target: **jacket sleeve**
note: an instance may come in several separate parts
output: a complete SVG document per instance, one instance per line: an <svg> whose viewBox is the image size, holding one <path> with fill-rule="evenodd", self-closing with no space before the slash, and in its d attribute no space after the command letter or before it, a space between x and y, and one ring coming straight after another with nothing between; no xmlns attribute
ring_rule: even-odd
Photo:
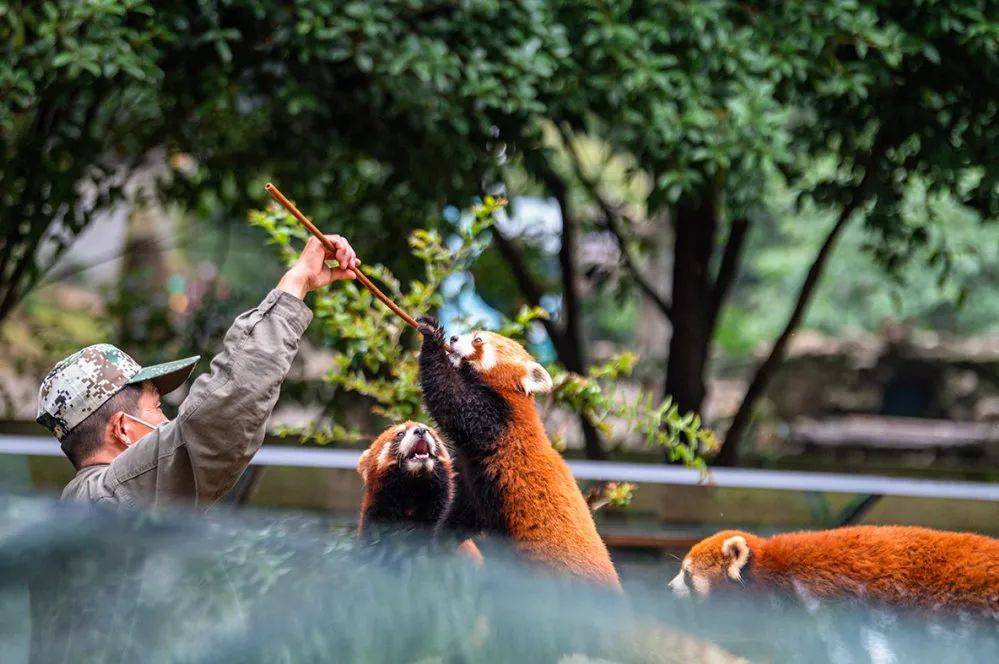
<svg viewBox="0 0 999 664"><path fill-rule="evenodd" d="M193 500L198 505L209 506L233 486L262 444L266 423L275 405L280 389L298 349L300 340L312 317L312 312L301 300L283 291L272 290L258 307L239 316L225 336L222 351L212 360L210 370L195 381L176 418L134 444L111 462L104 479L105 488L114 501L131 505Z"/></svg>

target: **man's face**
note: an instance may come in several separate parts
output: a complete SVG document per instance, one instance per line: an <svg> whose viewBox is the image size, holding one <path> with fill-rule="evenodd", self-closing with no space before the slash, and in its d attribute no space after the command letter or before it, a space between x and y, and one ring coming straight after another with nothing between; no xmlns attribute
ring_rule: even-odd
<svg viewBox="0 0 999 664"><path fill-rule="evenodd" d="M147 382L143 384L142 394L139 399L137 408L135 413L130 413L131 417L126 416L123 421L123 425L130 444L133 444L149 433L158 426L169 421L162 410L159 392L152 383Z"/></svg>

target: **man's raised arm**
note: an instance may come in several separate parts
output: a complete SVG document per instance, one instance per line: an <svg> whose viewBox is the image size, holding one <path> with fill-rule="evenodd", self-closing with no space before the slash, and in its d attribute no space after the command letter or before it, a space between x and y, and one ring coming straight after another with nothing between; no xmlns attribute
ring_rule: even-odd
<svg viewBox="0 0 999 664"><path fill-rule="evenodd" d="M193 499L202 506L214 502L233 486L261 445L268 420L312 314L301 298L308 292L339 279L353 279L351 268L360 264L348 242L339 236L330 236L338 251L329 254L317 239L310 238L299 259L257 307L239 316L225 335L222 351L212 360L209 372L197 378L174 420L155 429L147 438L112 460L105 481L109 490L123 502L139 504ZM336 258L342 268L330 268L324 261Z"/></svg>

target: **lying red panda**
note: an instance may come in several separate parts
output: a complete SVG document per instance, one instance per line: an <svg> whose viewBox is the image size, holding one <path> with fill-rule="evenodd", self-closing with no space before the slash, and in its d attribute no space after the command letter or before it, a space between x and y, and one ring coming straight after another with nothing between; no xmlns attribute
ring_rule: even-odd
<svg viewBox="0 0 999 664"><path fill-rule="evenodd" d="M437 523L453 498L454 490L452 464L447 448L433 430L425 425L410 421L387 428L359 458L357 469L365 484L359 521L358 534L363 537L376 524L393 528L413 529L422 527L430 531Z"/></svg>
<svg viewBox="0 0 999 664"><path fill-rule="evenodd" d="M419 362L423 399L430 413L454 447L457 476L456 496L440 527L473 535L482 532L511 537L517 550L532 561L619 589L619 580L607 550L598 533L586 503L563 458L551 447L535 407L533 394L552 390L551 376L519 344L500 335L484 331L452 337L446 350L442 328L433 319L423 318L420 329L424 336Z"/></svg>
<svg viewBox="0 0 999 664"><path fill-rule="evenodd" d="M808 601L829 598L852 598L907 608L968 610L999 618L999 540L985 536L900 526L854 526L824 531L787 533L764 539L742 531L722 531L696 544L683 560L680 573L667 585L676 595L689 596L692 591L701 596L732 590L772 590L796 595Z"/></svg>

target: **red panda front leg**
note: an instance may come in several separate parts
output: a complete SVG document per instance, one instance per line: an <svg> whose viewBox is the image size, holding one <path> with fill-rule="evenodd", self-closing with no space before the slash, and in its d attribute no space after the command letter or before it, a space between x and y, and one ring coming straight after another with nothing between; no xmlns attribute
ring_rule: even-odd
<svg viewBox="0 0 999 664"><path fill-rule="evenodd" d="M456 367L444 346L444 331L434 319L421 316L420 327L423 339L419 360L420 379L424 401L430 414L457 449L474 457L490 451L510 420L510 408L506 401L490 387L486 385L464 359Z"/></svg>

